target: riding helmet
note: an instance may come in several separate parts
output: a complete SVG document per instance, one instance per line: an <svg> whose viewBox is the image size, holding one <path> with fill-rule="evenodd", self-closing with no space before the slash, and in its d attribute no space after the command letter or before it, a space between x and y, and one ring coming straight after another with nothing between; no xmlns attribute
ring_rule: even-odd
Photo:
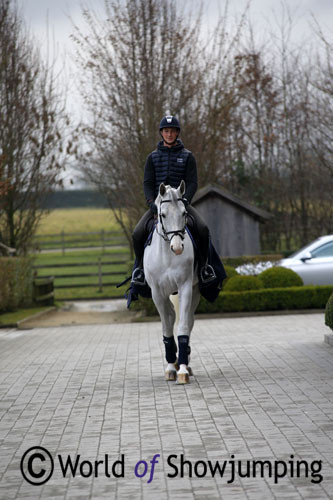
<svg viewBox="0 0 333 500"><path fill-rule="evenodd" d="M160 131L164 128L175 128L179 130L180 132L180 124L178 120L175 116L168 115L163 117L160 123L159 129Z"/></svg>

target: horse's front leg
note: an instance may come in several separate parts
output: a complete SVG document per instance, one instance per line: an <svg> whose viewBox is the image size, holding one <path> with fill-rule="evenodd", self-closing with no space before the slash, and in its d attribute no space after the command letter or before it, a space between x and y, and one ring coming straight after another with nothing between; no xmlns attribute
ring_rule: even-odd
<svg viewBox="0 0 333 500"><path fill-rule="evenodd" d="M168 363L165 373L165 379L169 381L174 381L176 378L177 346L175 342L173 332L176 316L174 308L168 297L164 297L158 290L154 289L152 292L152 297L160 316L162 325L163 341L165 348L165 356Z"/></svg>
<svg viewBox="0 0 333 500"><path fill-rule="evenodd" d="M177 336L178 334L178 345L179 349L178 358L179 369L177 373L177 379L178 383L185 384L189 382L189 372L188 368L190 349L189 341L191 330L193 326L192 301L192 281L187 281L179 290L179 319Z"/></svg>

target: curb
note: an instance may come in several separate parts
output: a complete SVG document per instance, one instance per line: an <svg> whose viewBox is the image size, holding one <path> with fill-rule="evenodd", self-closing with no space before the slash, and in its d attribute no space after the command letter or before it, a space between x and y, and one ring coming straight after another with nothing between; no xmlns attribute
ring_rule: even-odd
<svg viewBox="0 0 333 500"><path fill-rule="evenodd" d="M324 342L333 347L333 334L325 334L324 337Z"/></svg>
<svg viewBox="0 0 333 500"><path fill-rule="evenodd" d="M23 326L24 328L24 324L29 322L30 320L34 320L43 316L51 312L56 310L57 308L56 306L52 306L47 309L43 311L41 311L25 318L19 321L15 324L15 327L19 329Z"/></svg>

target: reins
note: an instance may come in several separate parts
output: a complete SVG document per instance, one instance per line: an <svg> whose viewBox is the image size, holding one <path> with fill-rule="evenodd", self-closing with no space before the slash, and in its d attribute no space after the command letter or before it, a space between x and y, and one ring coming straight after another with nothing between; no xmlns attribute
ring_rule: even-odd
<svg viewBox="0 0 333 500"><path fill-rule="evenodd" d="M163 233L158 232L157 225L156 223L156 231L164 240L169 242L170 244L171 242L173 237L177 235L178 236L183 240L184 240L186 229L185 229L187 221L186 214L187 216L187 212L186 211L185 218L185 223L183 229L171 231L166 231L164 226L163 221L161 210L161 206L163 202L164 203L170 202L173 200L163 200L160 202L159 217ZM177 198L177 201L181 201L183 202L182 198ZM172 236L169 238L170 233Z"/></svg>

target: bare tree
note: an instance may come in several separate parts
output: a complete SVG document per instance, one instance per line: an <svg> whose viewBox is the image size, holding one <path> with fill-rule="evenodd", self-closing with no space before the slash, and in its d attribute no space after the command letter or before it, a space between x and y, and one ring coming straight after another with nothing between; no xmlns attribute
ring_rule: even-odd
<svg viewBox="0 0 333 500"><path fill-rule="evenodd" d="M44 196L51 190L61 183L59 176L63 168L63 160L65 156L63 135L66 127L63 99L57 94L52 69L46 67L36 46L28 36L18 11L17 4L4 0L0 0L0 127L1 183L7 188L1 193L0 204L0 225L3 242L9 246L16 248L18 254L25 254L30 247L32 238L43 211L42 204Z"/></svg>
<svg viewBox="0 0 333 500"><path fill-rule="evenodd" d="M84 15L87 22L87 31L75 27L73 38L77 48L77 61L83 70L80 85L87 108L90 112L86 125L82 126L81 131L91 152L85 152L79 160L84 166L85 176L107 195L110 205L123 228L130 244L132 228L145 208L142 186L144 165L147 154L155 147L158 140L158 124L164 113L177 114L181 119L192 115L192 122L200 102L198 92L202 84L203 74L200 67L200 12L194 20L181 15L176 8L176 4L170 0L104 0L104 16L99 17L95 12L85 10Z"/></svg>

